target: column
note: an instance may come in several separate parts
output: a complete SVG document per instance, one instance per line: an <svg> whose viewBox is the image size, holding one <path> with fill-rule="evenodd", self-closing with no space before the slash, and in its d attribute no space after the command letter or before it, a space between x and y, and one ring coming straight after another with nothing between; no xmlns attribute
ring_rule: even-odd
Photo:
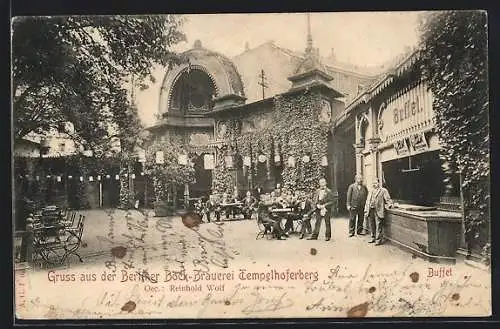
<svg viewBox="0 0 500 329"><path fill-rule="evenodd" d="M370 152L372 156L371 155L371 160L372 174L374 179L381 179L380 170L379 157L378 146L380 143L380 139L378 138L372 138L368 140Z"/></svg>
<svg viewBox="0 0 500 329"><path fill-rule="evenodd" d="M364 144L363 144L357 143L359 144L353 144L354 149L355 147L356 166L356 174L363 175L363 156Z"/></svg>

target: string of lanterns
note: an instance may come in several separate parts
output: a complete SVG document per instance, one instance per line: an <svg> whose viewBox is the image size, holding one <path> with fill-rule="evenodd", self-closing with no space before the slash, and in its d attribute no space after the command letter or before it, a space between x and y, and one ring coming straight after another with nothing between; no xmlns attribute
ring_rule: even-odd
<svg viewBox="0 0 500 329"><path fill-rule="evenodd" d="M34 176L26 174L27 175L19 175L18 178L22 179L26 178L27 179L31 179L35 178L36 181L38 181L45 177L47 179L54 179L58 182L62 182L62 180L65 176L69 180L73 180L73 179L81 181L81 182L86 181L92 182L95 181L109 180L114 178L116 180L120 180L120 175L116 174L117 175L113 175L107 174L108 175L86 176L76 176L70 175L66 176L60 175L50 175L42 176L38 175ZM133 173L129 177L136 180L137 175ZM143 176L146 174L142 171L139 176ZM128 177L129 175L127 173L122 175L124 177Z"/></svg>

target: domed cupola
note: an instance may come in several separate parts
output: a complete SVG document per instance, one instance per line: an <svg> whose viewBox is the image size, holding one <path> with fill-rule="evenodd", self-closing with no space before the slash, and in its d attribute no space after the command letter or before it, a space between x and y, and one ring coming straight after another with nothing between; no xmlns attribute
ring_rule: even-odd
<svg viewBox="0 0 500 329"><path fill-rule="evenodd" d="M237 103L244 103L245 99L243 84L240 76L234 64L226 57L216 52L204 48L200 40L195 40L193 48L179 55L179 61L168 70L162 84L158 113L163 117L168 113L175 115L202 115L213 110L222 99L225 103L228 98Z"/></svg>

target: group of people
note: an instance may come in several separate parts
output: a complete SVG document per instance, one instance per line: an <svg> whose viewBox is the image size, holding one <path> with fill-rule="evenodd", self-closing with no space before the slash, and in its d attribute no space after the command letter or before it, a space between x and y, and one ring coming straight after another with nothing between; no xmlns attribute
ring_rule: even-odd
<svg viewBox="0 0 500 329"><path fill-rule="evenodd" d="M317 240L323 221L325 225L325 240L329 241L331 237L331 215L335 200L333 192L327 186L326 179L320 178L318 187L311 197L303 191L288 189L277 184L276 189L267 194L259 187L253 192L247 191L245 197L239 198L237 191L231 196L227 191L219 195L210 195L208 199L200 199L195 206L196 212L209 223L211 219L211 214L215 214L215 220L220 222L223 211L226 219L232 218L241 213L244 219L251 219L253 214L257 213L257 220L263 223L275 239L285 239L289 237L289 233L294 231L294 222L301 219L302 223L299 238L303 240L307 234L309 240ZM373 188L369 191L363 183L362 175L355 175L355 182L350 185L347 192L347 202L346 206L350 216L349 221L349 237L356 235L366 235L370 230L371 236L369 243L382 244L384 240L384 225L385 209L393 206L388 190L380 186L379 181L374 181ZM313 230L311 223L312 218L316 219Z"/></svg>
<svg viewBox="0 0 500 329"><path fill-rule="evenodd" d="M381 245L384 241L384 220L387 207L391 208L393 204L391 198L387 189L381 186L380 182L376 179L373 183L372 188L369 192L367 188L363 183L363 177L360 175L355 175L355 182L350 185L347 192L347 202L346 206L349 213L349 237L353 237L355 234L360 235L365 235L368 231L364 223L370 227L371 238L368 243L375 243L375 245Z"/></svg>

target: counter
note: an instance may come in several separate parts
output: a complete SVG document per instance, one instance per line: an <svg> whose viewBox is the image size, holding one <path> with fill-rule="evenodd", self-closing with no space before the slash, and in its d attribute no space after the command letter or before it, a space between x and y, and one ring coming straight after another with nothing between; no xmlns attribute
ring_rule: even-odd
<svg viewBox="0 0 500 329"><path fill-rule="evenodd" d="M459 247L462 217L460 213L441 210L435 208L429 207L407 206L401 205L396 208L392 208L387 210L385 227L387 239L393 243L408 250L413 254L424 258L434 262L455 262L455 258L456 252Z"/></svg>

